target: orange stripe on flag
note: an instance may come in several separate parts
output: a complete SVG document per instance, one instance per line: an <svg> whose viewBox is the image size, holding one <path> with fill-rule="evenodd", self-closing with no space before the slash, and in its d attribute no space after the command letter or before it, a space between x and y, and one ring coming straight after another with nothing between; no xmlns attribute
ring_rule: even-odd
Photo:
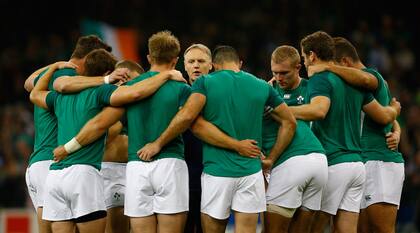
<svg viewBox="0 0 420 233"><path fill-rule="evenodd" d="M116 32L119 46L123 59L127 59L132 60L136 62L139 62L138 49L138 36L136 31L131 29L116 29Z"/></svg>

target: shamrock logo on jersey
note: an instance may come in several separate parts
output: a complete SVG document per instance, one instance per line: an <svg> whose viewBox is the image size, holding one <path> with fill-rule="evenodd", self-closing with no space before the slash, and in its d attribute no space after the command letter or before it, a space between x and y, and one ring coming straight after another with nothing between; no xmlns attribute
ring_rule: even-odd
<svg viewBox="0 0 420 233"><path fill-rule="evenodd" d="M304 98L304 97L300 95L300 96L297 97L297 103L299 104L303 104Z"/></svg>

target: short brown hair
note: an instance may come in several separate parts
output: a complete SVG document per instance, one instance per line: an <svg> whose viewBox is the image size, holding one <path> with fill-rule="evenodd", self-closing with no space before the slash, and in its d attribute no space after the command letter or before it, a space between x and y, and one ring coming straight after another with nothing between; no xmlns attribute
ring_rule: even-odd
<svg viewBox="0 0 420 233"><path fill-rule="evenodd" d="M75 58L80 59L84 58L87 54L96 49L105 49L106 51L111 52L113 48L101 40L98 36L94 35L89 35L87 36L83 36L79 38L77 42L74 50L71 56L71 58Z"/></svg>
<svg viewBox="0 0 420 233"><path fill-rule="evenodd" d="M236 50L233 47L225 45L221 45L216 47L213 52L213 63L218 64L222 64L226 62L233 62L238 64L240 63L240 59L238 54Z"/></svg>
<svg viewBox="0 0 420 233"><path fill-rule="evenodd" d="M276 48L273 52L271 56L271 60L275 63L278 64L283 62L287 60L290 61L291 65L296 65L300 63L301 59L299 53L297 49L291 46L285 45L284 45Z"/></svg>
<svg viewBox="0 0 420 233"><path fill-rule="evenodd" d="M317 56L320 59L324 61L330 61L334 59L334 42L331 36L325 32L321 31L317 31L317 32L311 34L302 39L300 43L302 49L305 54L309 55L310 51L314 52Z"/></svg>
<svg viewBox="0 0 420 233"><path fill-rule="evenodd" d="M180 44L178 39L169 31L161 31L151 36L148 41L149 55L154 63L159 64L166 64L171 62L175 58L179 56L180 50Z"/></svg>
<svg viewBox="0 0 420 233"><path fill-rule="evenodd" d="M115 66L115 68L126 68L130 70L130 71L134 71L140 74L144 73L145 72L142 66L136 62L129 60L120 60Z"/></svg>
<svg viewBox="0 0 420 233"><path fill-rule="evenodd" d="M333 40L334 40L335 50L334 60L337 62L340 62L342 58L347 57L351 58L353 61L354 62L359 62L360 60L356 48L346 39L342 37L334 37Z"/></svg>
<svg viewBox="0 0 420 233"><path fill-rule="evenodd" d="M112 72L114 69L116 62L117 64L117 59L110 53L104 49L96 49L92 51L86 56L85 65L85 74L83 75L90 76L100 76L104 75L108 72Z"/></svg>

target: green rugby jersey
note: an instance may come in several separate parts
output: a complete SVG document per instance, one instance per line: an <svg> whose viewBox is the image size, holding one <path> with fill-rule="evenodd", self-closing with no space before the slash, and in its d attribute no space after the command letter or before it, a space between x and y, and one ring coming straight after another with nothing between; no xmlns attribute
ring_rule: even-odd
<svg viewBox="0 0 420 233"><path fill-rule="evenodd" d="M117 87L116 85L105 84L98 87L89 88L78 93L68 94L60 94L54 91L48 93L46 101L49 109L53 109L57 119L58 126L57 139L58 145L63 145L72 139L76 135L87 122L101 112L103 107L109 105L111 96ZM52 164L50 168L52 170L59 170L73 165L80 164L90 165L100 170L105 144L106 135L102 135L99 139L89 144L84 146L79 150L71 154L61 161Z"/></svg>
<svg viewBox="0 0 420 233"><path fill-rule="evenodd" d="M308 85L308 96L310 100L315 97L322 96L329 98L330 102L330 107L325 119L314 121L312 127L313 131L325 149L328 160L328 164L332 165L345 162L351 162L362 161L361 154L360 130L361 126L361 110L364 105L370 103L373 99L373 95L361 91L347 84L340 78L332 72L325 71L314 75L310 79Z"/></svg>
<svg viewBox="0 0 420 233"><path fill-rule="evenodd" d="M44 109L35 105L34 106L34 117L35 137L34 148L33 152L30 156L29 162L29 166L38 161L51 160L53 159L53 151L57 146L57 120L55 114L49 110ZM49 90L53 90L53 83L58 77L65 76L73 76L77 75L75 69L66 68L55 71L49 83ZM47 68L35 79L35 83L47 72Z"/></svg>
<svg viewBox="0 0 420 233"><path fill-rule="evenodd" d="M362 155L364 161L377 160L387 162L403 163L404 161L402 154L397 151L388 149L385 136L389 132L391 132L392 124L389 124L385 126L377 123L372 120L368 115L365 115L363 124L361 141L363 150ZM385 106L389 105L392 98L388 87L386 82L383 78L380 73L373 69L367 68L363 70L368 72L375 76L378 81L378 86L373 94L375 98L381 105Z"/></svg>
<svg viewBox="0 0 420 233"><path fill-rule="evenodd" d="M206 104L202 110L202 114L205 119L213 124L229 136L239 140L250 139L256 140L261 147L262 142L262 124L264 109L266 105L274 108L283 103L283 101L276 90L267 83L251 74L242 71L236 72L229 70L221 70L201 77L193 83L192 93L199 93L206 96ZM234 151L223 149L203 142L203 158L204 172L213 176L230 177L241 177L256 173L261 170L261 163L260 158L250 158L242 156Z"/></svg>
<svg viewBox="0 0 420 233"><path fill-rule="evenodd" d="M191 92L190 87L184 83L170 80L163 85L151 96L140 101L127 105L128 139L129 143L128 150L129 161L141 161L136 152L146 144L154 141L163 133L179 110L188 98ZM181 134L173 140L162 148L159 154L154 156L153 160L165 158L175 158L184 159L184 145ZM143 74L127 83L127 85L133 85L136 83L156 75L158 72L149 71Z"/></svg>
<svg viewBox="0 0 420 233"><path fill-rule="evenodd" d="M320 153L325 154L325 151L319 141L311 130L307 122L301 120L297 120L297 127L293 138L289 145L274 163L273 168L279 165L288 159L295 156L306 155L312 153ZM301 79L299 86L292 90L282 90L279 85L275 85L275 89L279 92L280 96L283 96L283 100L290 106L295 106L304 104L306 98L307 86L307 80ZM263 130L263 140L262 147L264 154L268 155L276 141L279 127L279 124L268 114L264 115Z"/></svg>

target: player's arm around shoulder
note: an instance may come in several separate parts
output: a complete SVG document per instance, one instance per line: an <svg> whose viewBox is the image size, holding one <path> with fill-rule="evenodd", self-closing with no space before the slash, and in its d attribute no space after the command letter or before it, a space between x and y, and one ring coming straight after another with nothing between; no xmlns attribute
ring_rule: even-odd
<svg viewBox="0 0 420 233"><path fill-rule="evenodd" d="M49 81L50 81L53 74L57 69L68 68L73 68L77 67L72 63L68 62L57 62L51 65L50 64L48 71L40 78L30 94L30 101L40 107L47 109L48 107L46 99L47 99L47 95L49 94L48 87Z"/></svg>
<svg viewBox="0 0 420 233"><path fill-rule="evenodd" d="M363 106L363 111L371 117L377 123L385 125L393 122L399 114L401 110L401 106L399 101L398 103L394 97L391 101L389 106L383 106L380 104L374 99L368 103Z"/></svg>

